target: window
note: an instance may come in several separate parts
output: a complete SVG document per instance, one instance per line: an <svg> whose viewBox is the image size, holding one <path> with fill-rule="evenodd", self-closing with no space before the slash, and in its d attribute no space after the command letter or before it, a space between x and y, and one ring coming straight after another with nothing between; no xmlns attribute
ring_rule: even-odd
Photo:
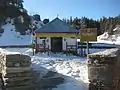
<svg viewBox="0 0 120 90"><path fill-rule="evenodd" d="M73 39L75 39L75 37L70 37Z"/></svg>
<svg viewBox="0 0 120 90"><path fill-rule="evenodd" d="M40 37L40 39L46 39L46 37Z"/></svg>

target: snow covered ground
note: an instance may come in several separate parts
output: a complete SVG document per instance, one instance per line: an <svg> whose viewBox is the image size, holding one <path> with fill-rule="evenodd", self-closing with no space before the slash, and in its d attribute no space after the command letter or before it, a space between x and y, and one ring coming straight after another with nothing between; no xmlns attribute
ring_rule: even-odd
<svg viewBox="0 0 120 90"><path fill-rule="evenodd" d="M71 90L87 90L88 79L87 66L85 63L85 60L87 59L71 55L66 56L65 54L60 54L62 53L55 54L51 53L48 57L48 54L46 53L39 53L34 56L32 56L32 50L28 48L7 48L5 49L0 49L1 52L6 52L8 54L12 53L17 54L19 53L24 54L31 56L32 60L32 66L31 66L34 70L41 69L41 67L43 67L47 69L47 70L51 70L57 72L66 76L70 77L71 78L66 78L66 79L65 83L60 85L59 87L58 85L58 88L52 90L70 90L71 87Z"/></svg>
<svg viewBox="0 0 120 90"><path fill-rule="evenodd" d="M15 31L15 26L10 23L7 23L9 24L5 24L5 25L1 27L4 29L4 32L0 38L0 46L14 45L30 45L31 43L31 35L20 35L20 33Z"/></svg>
<svg viewBox="0 0 120 90"><path fill-rule="evenodd" d="M55 54L51 52L49 56L48 53L39 53L33 56L32 53L32 49L26 48L6 48L4 49L0 49L1 52L6 52L8 54L12 53L13 54L25 54L31 56L32 65L30 66L35 70L40 70L41 68L42 67L48 69L46 70L51 70L61 74L65 76L66 76L65 79L65 83L64 83L60 85L56 88L52 89L55 90L89 90L87 89L88 87L88 71L86 62L86 58L79 57L71 55L68 55L60 53ZM101 51L103 51L103 49L99 50L90 50L90 53Z"/></svg>

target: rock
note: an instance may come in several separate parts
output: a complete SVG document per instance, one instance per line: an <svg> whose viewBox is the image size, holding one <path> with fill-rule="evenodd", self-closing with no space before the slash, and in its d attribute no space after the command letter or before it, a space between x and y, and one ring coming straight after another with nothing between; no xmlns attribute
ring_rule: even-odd
<svg viewBox="0 0 120 90"><path fill-rule="evenodd" d="M120 74L119 70L120 66L120 50L118 49L109 49L111 50L106 50L102 52L98 53L96 53L89 55L88 72L88 77L90 81L90 82L89 86L90 90L96 90L100 89L98 90L120 90L120 82L118 82L119 78L120 78ZM95 89L94 88L96 87L99 89Z"/></svg>
<svg viewBox="0 0 120 90"><path fill-rule="evenodd" d="M31 58L29 56L17 54L11 54L7 55L3 54L0 54L0 69L1 67L0 72L2 73L3 79L5 81L3 81L5 89L6 90L34 90L33 87L32 76L32 72L30 67L31 63Z"/></svg>
<svg viewBox="0 0 120 90"><path fill-rule="evenodd" d="M25 55L22 55L17 54L13 55L7 55L6 58L6 66L9 67L26 67L31 65L31 58Z"/></svg>

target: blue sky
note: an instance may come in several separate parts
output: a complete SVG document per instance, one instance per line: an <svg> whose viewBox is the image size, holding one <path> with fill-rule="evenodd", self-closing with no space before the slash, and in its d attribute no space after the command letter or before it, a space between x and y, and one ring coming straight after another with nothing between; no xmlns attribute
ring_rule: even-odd
<svg viewBox="0 0 120 90"><path fill-rule="evenodd" d="M56 16L57 18L57 14L59 14L59 18L69 18L70 16L75 17L80 17L85 16L89 18L98 19L103 16L109 17L110 16L115 16L120 15L120 0L24 0L24 7L28 10L29 14L36 14L36 13L40 14L42 21L45 18L49 18L51 20L55 18Z"/></svg>

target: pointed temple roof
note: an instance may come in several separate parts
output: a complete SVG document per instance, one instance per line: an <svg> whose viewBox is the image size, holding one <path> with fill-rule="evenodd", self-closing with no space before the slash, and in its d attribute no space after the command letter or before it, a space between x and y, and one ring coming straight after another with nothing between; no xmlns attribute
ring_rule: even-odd
<svg viewBox="0 0 120 90"><path fill-rule="evenodd" d="M39 29L34 32L39 33L75 33L79 31L73 27L72 27L64 22L58 18L55 18L55 19L45 25Z"/></svg>

